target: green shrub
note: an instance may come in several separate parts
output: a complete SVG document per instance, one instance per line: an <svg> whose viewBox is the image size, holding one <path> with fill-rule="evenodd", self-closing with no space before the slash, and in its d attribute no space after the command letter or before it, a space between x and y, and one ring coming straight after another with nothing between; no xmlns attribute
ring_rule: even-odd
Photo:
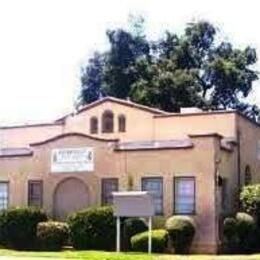
<svg viewBox="0 0 260 260"><path fill-rule="evenodd" d="M228 217L224 219L223 227L223 231L224 237L222 243L223 241L223 249L225 253L233 253L238 252L239 244L239 240L237 232L237 220L234 218Z"/></svg>
<svg viewBox="0 0 260 260"><path fill-rule="evenodd" d="M254 220L252 216L251 216L246 213L238 212L234 218L225 218L223 226L224 242L223 240L224 251L227 253L251 253L256 250L258 233L256 225Z"/></svg>
<svg viewBox="0 0 260 260"><path fill-rule="evenodd" d="M99 207L95 208L89 208L85 210L75 213L69 217L68 222L70 230L70 238L73 245L75 249L88 249L107 250L111 250L115 248L115 244L116 226L115 217L113 216L113 212L112 207Z"/></svg>
<svg viewBox="0 0 260 260"><path fill-rule="evenodd" d="M254 185L244 186L240 194L240 198L241 204L243 208L245 211L246 212L250 214L257 219L257 223L260 228L260 184L256 184Z"/></svg>
<svg viewBox="0 0 260 260"><path fill-rule="evenodd" d="M223 225L223 232L228 239L232 237L236 234L237 228L237 223L236 219L230 217L226 217L228 218L225 218Z"/></svg>
<svg viewBox="0 0 260 260"><path fill-rule="evenodd" d="M162 229L157 229L159 230L152 230L152 252L160 253L164 252L167 246L168 239L168 235L167 231ZM147 252L148 250L148 231L147 231L135 235L131 237L131 247L133 251L142 252Z"/></svg>
<svg viewBox="0 0 260 260"><path fill-rule="evenodd" d="M69 230L67 223L51 221L47 221L49 222L40 222L37 226L37 240L39 248L43 250L56 251L61 250L68 240Z"/></svg>
<svg viewBox="0 0 260 260"><path fill-rule="evenodd" d="M194 222L190 217L186 216L173 216L169 218L168 218L166 222L166 230L167 230L172 241L175 252L176 253L181 254L188 253L195 234L195 230L196 230Z"/></svg>
<svg viewBox="0 0 260 260"><path fill-rule="evenodd" d="M238 213L236 214L237 226L237 232L239 239L239 247L241 251L241 253L250 253L255 251L256 234L257 234L256 228L256 224L252 216L249 215L245 213Z"/></svg>
<svg viewBox="0 0 260 260"><path fill-rule="evenodd" d="M4 246L16 249L31 249L35 247L36 243L36 234L37 224L40 222L47 221L47 215L43 211L39 209L29 208L14 208L10 209L0 212L0 238L1 242Z"/></svg>
<svg viewBox="0 0 260 260"><path fill-rule="evenodd" d="M147 231L148 228L146 223L145 223L144 219L140 218L129 218L125 220L123 226L123 236L125 244L126 249L130 249L130 241L131 237L139 233L141 233L145 231Z"/></svg>

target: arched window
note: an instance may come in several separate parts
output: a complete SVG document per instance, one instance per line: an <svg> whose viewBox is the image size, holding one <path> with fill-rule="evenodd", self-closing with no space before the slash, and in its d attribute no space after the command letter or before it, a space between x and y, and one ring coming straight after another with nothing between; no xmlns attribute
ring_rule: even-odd
<svg viewBox="0 0 260 260"><path fill-rule="evenodd" d="M252 180L252 176L250 166L248 165L247 164L245 168L245 172L244 181L245 185L247 185L251 184Z"/></svg>
<svg viewBox="0 0 260 260"><path fill-rule="evenodd" d="M97 134L98 132L98 121L97 117L91 117L90 122L90 133L93 134Z"/></svg>
<svg viewBox="0 0 260 260"><path fill-rule="evenodd" d="M124 115L119 115L118 120L118 131L121 132L125 132L126 130L126 119Z"/></svg>
<svg viewBox="0 0 260 260"><path fill-rule="evenodd" d="M114 121L114 116L112 112L113 111L107 110L105 111L104 112L102 116L102 132L105 133L112 133L114 130L114 124L113 119Z"/></svg>

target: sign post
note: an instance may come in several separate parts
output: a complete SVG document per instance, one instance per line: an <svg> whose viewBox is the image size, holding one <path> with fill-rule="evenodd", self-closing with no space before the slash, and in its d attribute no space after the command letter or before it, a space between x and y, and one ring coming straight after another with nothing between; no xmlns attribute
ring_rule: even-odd
<svg viewBox="0 0 260 260"><path fill-rule="evenodd" d="M116 243L116 251L119 252L120 252L120 238L121 234L120 229L120 217L117 217L117 228Z"/></svg>
<svg viewBox="0 0 260 260"><path fill-rule="evenodd" d="M116 242L116 251L120 253L120 217L148 217L148 225L149 229L148 234L148 253L150 254L152 251L152 217L155 213L153 201L153 198L151 194L145 191L130 191L128 192L113 192L114 215L117 219L116 224L117 231Z"/></svg>
<svg viewBox="0 0 260 260"><path fill-rule="evenodd" d="M149 234L148 239L149 240L148 243L148 253L151 254L152 250L152 218L150 215L148 222L149 232L148 230Z"/></svg>

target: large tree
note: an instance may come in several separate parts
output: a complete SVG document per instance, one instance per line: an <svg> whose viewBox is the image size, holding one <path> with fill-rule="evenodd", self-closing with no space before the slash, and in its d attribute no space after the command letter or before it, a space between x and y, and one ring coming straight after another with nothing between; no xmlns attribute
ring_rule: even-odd
<svg viewBox="0 0 260 260"><path fill-rule="evenodd" d="M113 30L108 30L106 34L109 44L109 50L102 53L96 51L94 54L89 60L86 66L81 69L81 91L79 100L79 104L83 104L92 102L103 96L113 96L124 99L128 97L133 83L137 80L136 75L133 71L136 65L137 60L143 57L148 58L150 54L150 44L146 39L143 29L143 18L134 18L131 23L131 31L121 29Z"/></svg>
<svg viewBox="0 0 260 260"><path fill-rule="evenodd" d="M136 102L163 109L170 112L178 112L181 107L187 107L196 106L206 110L213 109L237 109L256 121L259 111L256 105L246 103L245 99L252 90L253 84L258 78L258 74L254 67L257 59L255 49L248 47L241 49L235 48L230 42L222 41L218 37L216 28L210 23L203 21L187 24L183 34L178 35L167 30L163 38L153 42L148 40L143 29L143 19L134 24L134 30L126 30L120 29L108 31L109 49L102 53L96 53L82 70L80 104L89 103L103 96L109 95L121 98L129 98Z"/></svg>

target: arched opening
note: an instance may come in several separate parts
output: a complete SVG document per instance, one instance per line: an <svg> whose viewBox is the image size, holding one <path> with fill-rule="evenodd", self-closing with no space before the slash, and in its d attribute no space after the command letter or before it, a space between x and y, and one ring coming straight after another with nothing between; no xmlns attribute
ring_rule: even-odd
<svg viewBox="0 0 260 260"><path fill-rule="evenodd" d="M54 217L59 220L66 220L67 216L73 212L80 210L89 206L89 192L87 187L84 182L79 179L75 178L66 178L66 179L60 182L57 186L54 193L54 205L53 209Z"/></svg>
<svg viewBox="0 0 260 260"><path fill-rule="evenodd" d="M104 112L102 116L102 132L105 133L112 133L114 130L114 116L112 111L108 110L104 111Z"/></svg>
<svg viewBox="0 0 260 260"><path fill-rule="evenodd" d="M245 169L244 180L244 184L247 185L251 184L252 180L252 178L251 169L249 165L246 165Z"/></svg>
<svg viewBox="0 0 260 260"><path fill-rule="evenodd" d="M97 117L91 117L90 122L90 133L93 134L97 134L98 132L98 121Z"/></svg>
<svg viewBox="0 0 260 260"><path fill-rule="evenodd" d="M118 131L121 132L125 132L126 130L126 118L125 116L121 114L121 115L118 116Z"/></svg>

